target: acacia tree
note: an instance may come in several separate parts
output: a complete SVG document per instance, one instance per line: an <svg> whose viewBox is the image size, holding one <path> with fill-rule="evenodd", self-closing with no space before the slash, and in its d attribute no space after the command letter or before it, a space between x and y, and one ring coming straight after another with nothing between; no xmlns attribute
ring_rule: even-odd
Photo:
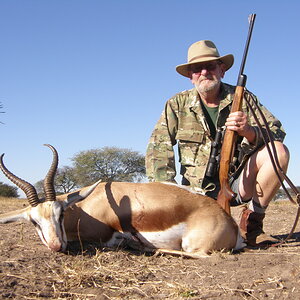
<svg viewBox="0 0 300 300"><path fill-rule="evenodd" d="M72 159L74 166L74 171L76 175L77 181L80 186L89 185L100 179L105 182L116 181L122 181L137 182L142 180L145 175L145 160L144 156L137 152L132 150L114 147L102 147L104 148L82 151L75 155Z"/></svg>
<svg viewBox="0 0 300 300"><path fill-rule="evenodd" d="M68 166L64 166L64 167L58 169L56 175L54 183L55 188L57 193L62 193L60 194L68 193L79 187L77 183L76 176L75 171L74 173L74 168Z"/></svg>
<svg viewBox="0 0 300 300"><path fill-rule="evenodd" d="M68 193L78 188L92 184L101 179L103 182L118 181L139 182L145 178L145 157L136 151L114 147L104 147L104 148L82 151L72 157L73 166L65 166L57 170L54 182L54 186L57 194ZM34 184L39 197L43 197L44 193L43 188L43 179Z"/></svg>
<svg viewBox="0 0 300 300"><path fill-rule="evenodd" d="M57 170L56 175L54 181L54 185L56 193L59 194L69 193L75 189L79 188L79 186L76 180L76 175L74 171L74 168L67 166L63 166L65 167L59 168ZM39 196L39 197L43 197L44 195L43 184L44 180L40 180L34 185L36 189Z"/></svg>

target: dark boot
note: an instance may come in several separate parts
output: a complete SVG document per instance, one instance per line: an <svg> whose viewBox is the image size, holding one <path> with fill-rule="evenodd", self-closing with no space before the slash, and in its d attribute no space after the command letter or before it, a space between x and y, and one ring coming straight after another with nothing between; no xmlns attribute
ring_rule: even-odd
<svg viewBox="0 0 300 300"><path fill-rule="evenodd" d="M266 245L279 242L276 239L270 236L265 234L263 230L263 221L265 217L265 213L261 214L245 208L242 213L242 215L240 223L240 228L242 237L246 240L247 245L250 246L254 247Z"/></svg>

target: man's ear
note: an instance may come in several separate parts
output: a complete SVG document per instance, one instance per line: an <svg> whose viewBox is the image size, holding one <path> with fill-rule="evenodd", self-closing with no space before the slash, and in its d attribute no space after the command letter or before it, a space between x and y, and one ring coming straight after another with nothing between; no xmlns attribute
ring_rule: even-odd
<svg viewBox="0 0 300 300"><path fill-rule="evenodd" d="M225 74L226 70L226 66L223 62L220 66L221 68L221 78L223 78Z"/></svg>

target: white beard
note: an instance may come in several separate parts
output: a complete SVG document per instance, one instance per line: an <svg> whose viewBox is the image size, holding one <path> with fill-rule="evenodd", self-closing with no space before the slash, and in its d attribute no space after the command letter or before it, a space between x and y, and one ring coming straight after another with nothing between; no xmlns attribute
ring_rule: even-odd
<svg viewBox="0 0 300 300"><path fill-rule="evenodd" d="M195 86L199 94L204 93L206 93L215 90L217 88L219 88L220 82L220 80L216 79L208 79L210 80L201 81L198 85L196 82Z"/></svg>

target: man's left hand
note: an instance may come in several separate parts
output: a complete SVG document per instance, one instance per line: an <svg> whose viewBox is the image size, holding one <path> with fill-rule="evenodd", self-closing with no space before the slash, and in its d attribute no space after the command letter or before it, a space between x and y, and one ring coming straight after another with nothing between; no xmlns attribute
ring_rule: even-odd
<svg viewBox="0 0 300 300"><path fill-rule="evenodd" d="M254 128L250 125L248 124L247 120L247 116L244 112L240 111L230 113L226 121L225 125L227 129L237 132L237 134L246 138L252 144L255 140L255 132Z"/></svg>

